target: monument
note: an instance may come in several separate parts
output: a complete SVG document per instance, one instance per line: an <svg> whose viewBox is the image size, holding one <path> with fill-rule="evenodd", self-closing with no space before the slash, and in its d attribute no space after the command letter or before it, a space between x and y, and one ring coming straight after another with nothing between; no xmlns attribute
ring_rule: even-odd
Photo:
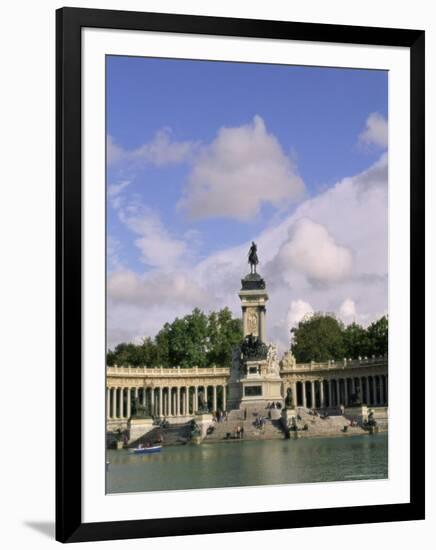
<svg viewBox="0 0 436 550"><path fill-rule="evenodd" d="M355 389L357 390L351 394L348 405L344 409L344 416L348 419L356 422L360 425L364 425L368 420L368 409L367 405L362 402L359 389Z"/></svg>
<svg viewBox="0 0 436 550"><path fill-rule="evenodd" d="M266 305L268 298L265 281L257 271L257 266L259 262L256 243L252 242L248 255L248 262L250 266L250 272L241 281L241 289L238 295L241 301L244 339L240 346L234 350L229 382L229 392L228 405L229 409L238 409L250 406L257 406L262 409L269 403L283 404L282 383L276 346L266 343Z"/></svg>
<svg viewBox="0 0 436 550"><path fill-rule="evenodd" d="M135 441L153 429L153 419L149 407L141 404L139 399L135 398L132 402L131 416L128 421L129 442Z"/></svg>

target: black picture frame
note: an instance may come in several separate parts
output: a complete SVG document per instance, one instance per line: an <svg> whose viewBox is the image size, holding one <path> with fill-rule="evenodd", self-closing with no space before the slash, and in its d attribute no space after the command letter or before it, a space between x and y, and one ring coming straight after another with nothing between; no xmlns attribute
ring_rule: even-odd
<svg viewBox="0 0 436 550"><path fill-rule="evenodd" d="M63 542L72 542L214 533L349 524L402 521L424 519L425 474L423 401L425 296L424 273L424 192L425 82L424 78L425 32L420 30L350 26L136 12L70 8L61 8L56 12L56 165L57 195L56 326L56 540ZM82 200L81 177L81 54L82 46L81 31L83 27L244 37L405 47L410 49L411 73L410 81L411 133L410 161L411 219L411 299L410 364L420 368L410 369L410 468L410 503L397 504L223 515L90 523L82 523L82 495L81 440L78 434L81 426L80 399L82 383L80 368L82 357L82 240L81 217Z"/></svg>

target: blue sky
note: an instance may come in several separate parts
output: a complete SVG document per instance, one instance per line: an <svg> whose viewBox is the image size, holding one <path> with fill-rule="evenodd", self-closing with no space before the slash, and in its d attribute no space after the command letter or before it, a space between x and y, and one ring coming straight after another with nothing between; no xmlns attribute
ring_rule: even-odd
<svg viewBox="0 0 436 550"><path fill-rule="evenodd" d="M130 285L136 276L137 292L159 274L186 277L212 256L226 253L276 228L289 225L291 217L327 193L345 178L353 178L377 165L387 151L388 75L382 71L157 59L109 56L107 61L108 205L109 276L130 273ZM180 313L202 302L202 292L211 293L198 279L199 292L176 311ZM114 339L141 336L132 329L140 314L132 312L131 330L114 329ZM122 306L124 293L118 287L110 304L114 311ZM302 299L294 284L289 286L289 304ZM324 223L328 235L340 244L343 239ZM320 286L311 275L301 288ZM298 263L294 258L287 267L295 270ZM342 279L344 286L350 283L350 275ZM248 196L252 198L251 205L243 206ZM354 264L356 251L349 245ZM277 254L283 243L276 241ZM323 221L309 216L316 224ZM298 267L296 280L303 271ZM349 228L343 227L344 239ZM219 293L214 292L217 306ZM233 282L237 291L238 279Z"/></svg>

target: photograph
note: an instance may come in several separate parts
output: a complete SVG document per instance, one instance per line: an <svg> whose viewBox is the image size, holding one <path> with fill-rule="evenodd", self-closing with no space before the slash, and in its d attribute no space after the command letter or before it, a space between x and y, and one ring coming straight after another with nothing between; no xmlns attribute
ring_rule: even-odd
<svg viewBox="0 0 436 550"><path fill-rule="evenodd" d="M106 175L106 465L106 494L381 480L388 480L389 372L389 313L388 70L118 55L105 55Z"/></svg>

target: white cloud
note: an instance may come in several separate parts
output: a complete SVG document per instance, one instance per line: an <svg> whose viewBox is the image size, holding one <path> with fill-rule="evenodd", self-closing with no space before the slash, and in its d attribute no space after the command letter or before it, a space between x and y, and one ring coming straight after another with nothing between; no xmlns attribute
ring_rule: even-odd
<svg viewBox="0 0 436 550"><path fill-rule="evenodd" d="M342 303L339 308L339 315L346 323L353 322L355 319L357 314L355 302L351 299L347 297Z"/></svg>
<svg viewBox="0 0 436 550"><path fill-rule="evenodd" d="M213 142L208 146L203 147L195 161L184 194L178 206L186 211L190 219L201 219L215 217L228 217L244 221L248 220L257 215L263 203L268 203L277 208L283 208L302 196L304 189L303 181L298 175L290 159L285 154L280 144L274 135L267 132L263 119L255 115L252 123L234 128L221 128Z"/></svg>
<svg viewBox="0 0 436 550"><path fill-rule="evenodd" d="M125 154L124 149L115 143L114 139L111 135L107 135L106 148L107 164L110 165L115 164L121 161Z"/></svg>
<svg viewBox="0 0 436 550"><path fill-rule="evenodd" d="M192 158L192 156L199 147L199 142L189 141L177 141L172 139L172 130L166 127L158 130L150 141L146 142L135 149L131 150L127 150L116 144L112 136L108 136L107 143L107 159L108 165L115 165L127 160L131 163L148 164L156 166L164 166L172 164L180 164Z"/></svg>
<svg viewBox="0 0 436 550"><path fill-rule="evenodd" d="M172 236L163 225L158 215L150 208L139 203L131 203L125 206L121 206L118 211L119 219L133 232L139 236L134 242L141 252L141 261L151 267L165 269L175 266L187 250L187 242Z"/></svg>
<svg viewBox="0 0 436 550"><path fill-rule="evenodd" d="M293 327L297 325L304 318L313 315L314 311L311 305L303 300L299 299L300 300L294 300L292 301L288 310L286 319L287 323L287 327Z"/></svg>
<svg viewBox="0 0 436 550"><path fill-rule="evenodd" d="M214 309L218 306L204 289L199 286L192 278L190 273L184 272L174 272L170 273L154 272L141 276L134 272L122 268L108 276L107 288L108 300L108 347L112 348L121 341L130 341L139 342L146 336L154 336L165 324L192 311L196 306L205 310Z"/></svg>
<svg viewBox="0 0 436 550"><path fill-rule="evenodd" d="M306 200L281 222L252 237L258 245L260 263L259 271L265 278L269 295L267 314L267 337L278 344L282 351L289 346L291 325L304 310L344 313L348 314L347 322L353 321L352 311L354 306L356 322L366 325L387 312L388 278L388 218L387 155L383 154L378 162L362 173L344 179L315 197ZM155 276L169 275L162 290L153 279L138 276L126 281L113 279L110 285L112 305L108 309L108 327L111 345L127 339L146 335L153 336L165 322L188 313L197 306L207 310L228 306L236 316L241 314L239 296L240 278L248 272L247 257L249 242L211 254L200 261L188 260L187 265L181 265L178 246L171 264L155 262ZM158 232L171 242L175 240L184 243L183 256L189 255L192 248L186 236L175 238L157 223ZM131 222L138 217L136 212L125 212ZM134 222L134 228L143 231L142 222ZM170 278L181 274L185 279L178 280ZM151 300L156 305L150 306L147 300ZM129 290L123 290L124 284Z"/></svg>
<svg viewBox="0 0 436 550"><path fill-rule="evenodd" d="M142 305L147 307L185 304L194 307L207 304L208 300L207 293L186 273L180 272L166 273L152 273L146 276L141 277L135 272L127 270L120 270L111 274L108 279L108 295L112 300L126 303L138 306Z"/></svg>
<svg viewBox="0 0 436 550"><path fill-rule="evenodd" d="M291 267L303 273L312 281L324 283L337 283L350 275L352 268L352 255L349 249L336 243L334 239L324 225L315 222L307 218L303 218L296 221L289 231L289 238L282 244L275 261L275 268L286 273Z"/></svg>
<svg viewBox="0 0 436 550"><path fill-rule="evenodd" d="M116 184L112 184L108 186L108 196L112 198L118 196L129 184L130 186L130 181L126 180Z"/></svg>
<svg viewBox="0 0 436 550"><path fill-rule="evenodd" d="M359 143L367 145L374 145L386 150L388 143L388 121L380 114L376 112L369 115L366 121L366 126L359 136Z"/></svg>

